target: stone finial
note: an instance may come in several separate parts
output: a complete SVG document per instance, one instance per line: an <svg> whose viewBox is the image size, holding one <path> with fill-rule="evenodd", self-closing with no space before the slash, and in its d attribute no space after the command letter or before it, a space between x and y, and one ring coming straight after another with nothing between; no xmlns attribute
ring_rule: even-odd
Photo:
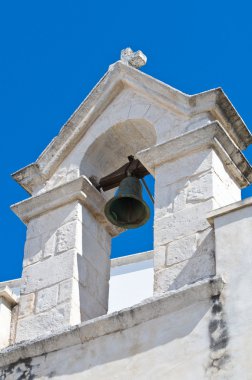
<svg viewBox="0 0 252 380"><path fill-rule="evenodd" d="M127 48L122 50L121 53L121 60L124 64L132 66L137 69L145 65L147 61L147 57L143 54L143 52L139 50L135 52L129 47Z"/></svg>

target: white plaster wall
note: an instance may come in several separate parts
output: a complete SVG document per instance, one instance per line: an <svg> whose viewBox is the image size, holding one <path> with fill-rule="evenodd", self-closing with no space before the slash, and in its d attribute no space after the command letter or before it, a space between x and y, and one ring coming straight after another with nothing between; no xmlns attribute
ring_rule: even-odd
<svg viewBox="0 0 252 380"><path fill-rule="evenodd" d="M127 380L132 379L153 380L166 379L191 380L208 378L207 374L209 363L209 347L208 328L211 305L211 300L202 300L184 308L140 324L131 328L106 335L88 342L27 360L3 370L3 374L7 374L7 379L14 379L18 373L25 373L37 379L44 379L51 378L63 380L92 379L102 379L107 380L120 379Z"/></svg>
<svg viewBox="0 0 252 380"><path fill-rule="evenodd" d="M108 312L118 311L124 308L129 307L133 305L138 303L147 298L152 297L153 293L154 270L153 265L153 259L133 263L119 266L111 268L111 272L109 294L109 307Z"/></svg>
<svg viewBox="0 0 252 380"><path fill-rule="evenodd" d="M252 344L252 299L251 295L252 289L252 197L245 200L216 211L214 219L216 242L216 264L217 272L222 274L226 284L222 297L225 303L225 309L227 324L227 329L226 338L223 342L222 353L221 357L222 361L229 359L225 373L226 377L218 377L218 379L241 379L248 380L252 379L252 364L251 360ZM216 330L218 333L219 326ZM225 213L221 213L225 210Z"/></svg>

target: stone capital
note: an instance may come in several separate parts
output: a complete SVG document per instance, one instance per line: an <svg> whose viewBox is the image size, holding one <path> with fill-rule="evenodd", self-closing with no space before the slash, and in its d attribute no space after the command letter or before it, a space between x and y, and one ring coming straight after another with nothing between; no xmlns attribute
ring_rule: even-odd
<svg viewBox="0 0 252 380"><path fill-rule="evenodd" d="M227 170L241 188L248 186L252 181L252 168L241 151L234 142L230 136L219 123L215 121L205 126L169 140L163 143L138 152L136 156L151 173L154 174L155 168L166 162L175 160L184 156L188 155L193 152L211 148L214 149L224 164Z"/></svg>
<svg viewBox="0 0 252 380"><path fill-rule="evenodd" d="M49 191L22 201L11 206L12 211L26 224L32 219L37 217L49 211L78 200L82 205L86 207L99 223L103 224L105 228L112 237L122 231L120 230L107 221L103 211L106 201L102 195L92 184L87 177L83 176L70 182L68 182Z"/></svg>

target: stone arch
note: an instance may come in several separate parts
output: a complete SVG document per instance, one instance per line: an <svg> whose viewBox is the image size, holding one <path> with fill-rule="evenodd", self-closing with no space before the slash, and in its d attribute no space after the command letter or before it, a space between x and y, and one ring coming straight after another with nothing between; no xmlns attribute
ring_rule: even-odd
<svg viewBox="0 0 252 380"><path fill-rule="evenodd" d="M114 125L108 129L98 137L95 140L89 147L83 157L80 164L80 175L84 175L88 177L93 176L100 178L109 174L127 162L127 157L156 144L156 132L154 126L144 119L136 119L134 120L127 120Z"/></svg>

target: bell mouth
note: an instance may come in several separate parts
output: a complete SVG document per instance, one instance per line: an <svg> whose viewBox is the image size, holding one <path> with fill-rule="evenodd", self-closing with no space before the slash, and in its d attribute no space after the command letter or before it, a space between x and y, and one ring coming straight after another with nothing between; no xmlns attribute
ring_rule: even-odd
<svg viewBox="0 0 252 380"><path fill-rule="evenodd" d="M145 201L135 198L131 195L130 197L126 196L119 197L115 199L113 198L106 204L105 209L105 214L108 220L114 225L127 229L132 229L137 228L145 224L148 220L150 216L149 208L145 202Z"/></svg>

